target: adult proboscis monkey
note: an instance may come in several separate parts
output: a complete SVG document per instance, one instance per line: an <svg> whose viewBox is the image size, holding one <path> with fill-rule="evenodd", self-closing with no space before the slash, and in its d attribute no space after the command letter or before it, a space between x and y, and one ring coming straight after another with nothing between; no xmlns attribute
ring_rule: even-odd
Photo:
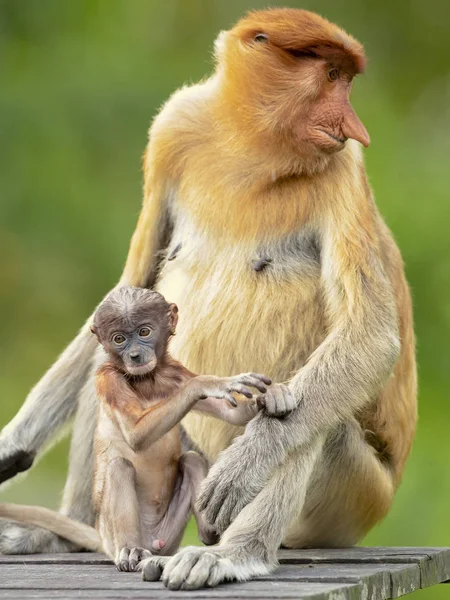
<svg viewBox="0 0 450 600"><path fill-rule="evenodd" d="M353 77L365 69L363 46L339 28L315 14L300 10L274 9L251 13L228 32L221 33L216 42L217 67L209 79L176 92L153 122L145 160L144 204L120 283L155 288L179 306L181 319L171 351L191 371L222 376L244 371L264 372L274 380L265 401L295 398L297 407L285 420L260 414L243 430L205 416L188 414L183 423L186 434L213 464L220 452L226 448L209 473L199 505L208 521L223 535L217 548L186 548L170 560L159 558L165 584L172 588L196 588L231 579L244 580L268 571L276 564L276 551L281 543L289 547L353 545L387 513L402 474L416 427L416 375L411 304L399 251L375 206L366 175L360 144L367 146L370 138L348 101ZM32 459L66 421L76 412L69 476L64 495L63 512L91 524L90 469L95 405L93 375L97 362L89 322L37 386L1 436L0 461L5 479L30 466ZM0 549L5 552L58 552L68 547L46 531L8 526L2 530Z"/></svg>

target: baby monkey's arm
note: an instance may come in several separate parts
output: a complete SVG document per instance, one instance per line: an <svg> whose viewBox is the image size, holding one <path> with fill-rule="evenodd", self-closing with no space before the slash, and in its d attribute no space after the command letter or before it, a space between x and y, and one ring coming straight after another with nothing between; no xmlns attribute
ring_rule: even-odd
<svg viewBox="0 0 450 600"><path fill-rule="evenodd" d="M212 394L208 397L200 400L193 406L193 410L205 413L234 425L241 426L245 425L262 409L266 407L265 396L254 397L250 395L242 394L247 397L242 400L238 400L227 398L227 403L220 398ZM267 386L271 385L271 380L262 374L248 373L237 376L243 385L256 388L261 394L265 394L267 390ZM230 377L225 379L233 380L237 378Z"/></svg>
<svg viewBox="0 0 450 600"><path fill-rule="evenodd" d="M198 376L191 379L174 395L158 402L148 408L143 409L138 395L131 387L124 376L113 368L105 367L97 374L97 394L107 404L114 415L129 446L135 451L141 450L151 445L180 422L190 409L194 408L235 424L244 424L254 416L259 408L248 386L253 387L264 393L271 380L263 375L255 374L244 374L232 377ZM251 399L248 403L242 402L238 403L232 395L233 391ZM233 411L237 411L236 419L231 416ZM232 408L225 406L224 399Z"/></svg>

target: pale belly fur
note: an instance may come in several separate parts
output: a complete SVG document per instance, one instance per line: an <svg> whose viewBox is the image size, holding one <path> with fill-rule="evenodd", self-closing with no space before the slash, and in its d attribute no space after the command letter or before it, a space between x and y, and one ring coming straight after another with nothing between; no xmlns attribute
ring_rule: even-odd
<svg viewBox="0 0 450 600"><path fill-rule="evenodd" d="M174 232L171 248L182 245L174 260L165 262L156 288L170 301L179 306L179 321L176 335L171 342L170 349L174 356L195 373L227 376L250 371L264 373L277 382L284 382L294 375L325 336L319 280L319 266L306 259L304 263L291 253L286 257L283 250L272 243L271 253L274 261L262 272L256 272L251 264L258 254L258 249L247 243L230 245L215 239L213 245L205 234L201 234L188 224L180 222ZM183 425L191 438L210 460L215 460L219 452L227 446L240 429L213 418L191 413L183 420Z"/></svg>

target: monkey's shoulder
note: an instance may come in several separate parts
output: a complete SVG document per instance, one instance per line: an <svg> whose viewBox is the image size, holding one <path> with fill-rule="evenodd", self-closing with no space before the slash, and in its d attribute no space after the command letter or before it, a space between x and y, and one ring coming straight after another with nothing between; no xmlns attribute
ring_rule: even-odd
<svg viewBox="0 0 450 600"><path fill-rule="evenodd" d="M106 361L97 369L95 377L95 383L98 396L106 396L108 391L110 392L114 382L121 378L125 379L124 375L111 361Z"/></svg>
<svg viewBox="0 0 450 600"><path fill-rule="evenodd" d="M182 87L170 97L153 121L149 131L148 159L158 165L163 164L166 173L171 170L175 173L178 167L182 165L187 153L200 144L205 137L209 138L211 131L210 127L212 116L209 107L209 99L213 86L212 80L207 80L195 85Z"/></svg>

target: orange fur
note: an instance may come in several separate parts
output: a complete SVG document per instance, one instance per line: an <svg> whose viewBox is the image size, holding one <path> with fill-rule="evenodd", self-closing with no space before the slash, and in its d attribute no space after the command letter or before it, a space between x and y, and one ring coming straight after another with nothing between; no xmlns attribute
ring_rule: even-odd
<svg viewBox="0 0 450 600"><path fill-rule="evenodd" d="M318 541L333 543L332 523L341 520L343 529L335 533L335 544L355 541L387 513L413 440L417 418L414 340L410 298L399 253L375 206L358 144L350 139L339 152L319 150L297 129L332 90L324 75L329 65L339 65L345 82L364 69L366 60L362 46L335 25L306 11L280 9L251 13L231 30L220 35L216 44L217 69L210 79L178 91L167 103L152 125L145 161L144 209L132 243L126 274L142 285L144 261L134 261L152 235L162 186L179 223L175 239L184 243L177 259L163 264L157 283L158 289L181 307L179 333L172 346L175 356L195 372L227 375L239 369L267 372L276 381L303 381L332 359L329 367L345 374L346 358L339 356L339 340L354 339L368 357L360 362L360 385L367 386L360 396L332 408L324 404L310 415L309 427L320 429L327 420L356 418L360 433L353 436L352 451L364 457L352 475L352 490L334 490L343 499L338 508L317 515L318 522L329 522L329 527L303 526L287 536L299 543L315 529ZM284 240L302 231L318 233L322 246L320 271L312 267L302 271L292 266L276 276L256 276L248 266L261 248L277 249ZM185 429L212 461L243 430L192 412L184 420ZM251 40L260 31L268 35L267 44L256 47ZM338 512L354 505L350 516Z"/></svg>

